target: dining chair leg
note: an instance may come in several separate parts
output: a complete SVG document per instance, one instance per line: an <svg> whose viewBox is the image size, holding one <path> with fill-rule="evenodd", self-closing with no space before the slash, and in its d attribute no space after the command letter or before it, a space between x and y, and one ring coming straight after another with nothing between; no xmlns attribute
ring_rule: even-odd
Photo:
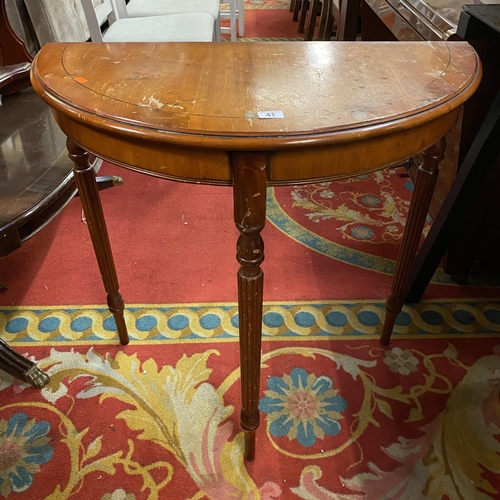
<svg viewBox="0 0 500 500"><path fill-rule="evenodd" d="M357 35L358 20L361 9L361 0L341 0L340 18L338 22L337 33L337 41L356 41Z"/></svg>
<svg viewBox="0 0 500 500"><path fill-rule="evenodd" d="M235 41L237 40L236 19L236 0L230 0L230 33L231 41Z"/></svg>
<svg viewBox="0 0 500 500"><path fill-rule="evenodd" d="M244 35L245 23L245 9L244 0L237 0L238 3L237 6L238 30L238 35L241 37L245 36Z"/></svg>
<svg viewBox="0 0 500 500"><path fill-rule="evenodd" d="M260 266L264 259L264 244L261 234L266 218L266 171L267 157L266 153L233 153L232 162L234 185L234 220L240 235L237 242L237 260L240 265L238 272L238 301L242 408L240 416L241 425L245 435L245 460L255 459L255 436L259 423L259 410L261 347L263 295L263 272Z"/></svg>
<svg viewBox="0 0 500 500"><path fill-rule="evenodd" d="M290 12L294 12L296 2L298 1L296 0L291 0L289 10Z"/></svg>
<svg viewBox="0 0 500 500"><path fill-rule="evenodd" d="M321 12L320 22L317 39L325 41L329 41L331 38L333 27L332 1L333 0L323 0Z"/></svg>
<svg viewBox="0 0 500 500"><path fill-rule="evenodd" d="M310 41L314 38L314 33L317 17L320 7L320 0L310 0L310 7L308 12L307 25L305 31L304 41Z"/></svg>
<svg viewBox="0 0 500 500"><path fill-rule="evenodd" d="M293 12L293 21L296 22L298 21L302 6L303 1L307 1L305 0L295 0L295 2Z"/></svg>
<svg viewBox="0 0 500 500"><path fill-rule="evenodd" d="M320 16L320 21L318 31L317 40L324 40L325 38L325 34L326 24L328 13L328 6L331 2L331 0L323 0L322 2L322 6Z"/></svg>
<svg viewBox="0 0 500 500"><path fill-rule="evenodd" d="M127 329L124 317L124 302L120 293L116 271L101 203L97 184L92 166L89 161L89 153L68 137L67 142L68 154L74 165L74 175L79 195L83 208L95 253L107 295L107 304L115 320L121 344L126 345L129 341Z"/></svg>
<svg viewBox="0 0 500 500"><path fill-rule="evenodd" d="M215 21L214 24L214 33L213 38L215 42L220 42L221 40L221 34L220 17L220 13L218 17Z"/></svg>
<svg viewBox="0 0 500 500"><path fill-rule="evenodd" d="M304 33L304 30L307 13L310 5L310 1L308 0L302 0L302 4L301 9L299 22L298 29L298 33Z"/></svg>
<svg viewBox="0 0 500 500"><path fill-rule="evenodd" d="M39 389L44 388L50 381L50 377L33 362L12 349L4 340L0 338L0 369L8 373L17 379L25 382Z"/></svg>
<svg viewBox="0 0 500 500"><path fill-rule="evenodd" d="M439 141L422 153L422 163L418 168L412 200L401 245L398 256L391 291L386 302L386 315L380 339L380 344L385 345L389 343L396 319L403 306L411 265L415 258L438 175L438 165L444 156L446 145L446 140L443 136Z"/></svg>

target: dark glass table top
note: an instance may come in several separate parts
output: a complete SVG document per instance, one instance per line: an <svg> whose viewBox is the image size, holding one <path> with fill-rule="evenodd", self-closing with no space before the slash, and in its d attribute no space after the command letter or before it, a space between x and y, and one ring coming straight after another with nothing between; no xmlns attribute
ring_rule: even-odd
<svg viewBox="0 0 500 500"><path fill-rule="evenodd" d="M6 227L27 216L41 204L47 204L56 189L72 180L72 165L66 153L65 144L66 138L54 121L50 108L43 102L33 90L29 88L17 94L3 97L0 107L0 235L4 232Z"/></svg>

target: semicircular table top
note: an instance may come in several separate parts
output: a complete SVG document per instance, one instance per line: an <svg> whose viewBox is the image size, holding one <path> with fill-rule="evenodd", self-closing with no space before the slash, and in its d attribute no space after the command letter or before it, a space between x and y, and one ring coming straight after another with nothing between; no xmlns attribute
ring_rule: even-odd
<svg viewBox="0 0 500 500"><path fill-rule="evenodd" d="M465 43L422 42L311 43L266 42L262 43L174 43L50 44L39 54L33 75L34 85L46 93L44 99L57 108L61 104L75 108L75 113L87 115L87 119L109 120L107 127L125 130L147 129L151 138L164 133L176 134L165 140L180 143L187 142L186 135L214 136L227 143L236 138L253 139L258 146L289 144L295 136L344 133L330 140L343 140L348 130L364 128L367 135L376 124L391 128L393 122L403 119L416 123L428 119L428 112L438 116L461 104L474 91L479 61L473 49ZM277 112L281 118L273 119L260 118L258 113Z"/></svg>

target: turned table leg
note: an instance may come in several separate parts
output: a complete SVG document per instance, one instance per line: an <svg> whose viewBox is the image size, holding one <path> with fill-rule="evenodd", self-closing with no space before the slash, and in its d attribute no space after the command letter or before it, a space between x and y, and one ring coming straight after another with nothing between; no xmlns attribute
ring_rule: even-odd
<svg viewBox="0 0 500 500"><path fill-rule="evenodd" d="M443 158L446 145L444 137L422 153L423 160L418 169L413 196L403 237L397 260L391 291L386 302L386 315L380 340L381 345L385 345L389 343L396 319L403 305L411 265L416 255L420 239L438 175L438 164Z"/></svg>
<svg viewBox="0 0 500 500"><path fill-rule="evenodd" d="M68 138L67 143L67 149L69 153L69 158L74 162L74 176L84 211L92 242L107 295L108 306L115 319L121 344L126 345L129 341L124 315L124 302L119 290L118 280L104 217L97 185L93 169L89 161L89 153Z"/></svg>
<svg viewBox="0 0 500 500"><path fill-rule="evenodd" d="M39 368L31 361L13 350L4 340L0 339L0 368L14 377L40 389L46 386L50 380L49 376Z"/></svg>
<svg viewBox="0 0 500 500"><path fill-rule="evenodd" d="M253 460L255 456L255 434L259 424L259 415L258 404L259 400L263 294L263 272L260 266L264 259L264 243L260 234L265 224L266 210L266 166L267 158L264 153L233 153L232 160L234 183L234 220L240 234L237 244L237 259L240 265L238 272L238 290L241 392L242 406L240 419L245 435L245 459Z"/></svg>

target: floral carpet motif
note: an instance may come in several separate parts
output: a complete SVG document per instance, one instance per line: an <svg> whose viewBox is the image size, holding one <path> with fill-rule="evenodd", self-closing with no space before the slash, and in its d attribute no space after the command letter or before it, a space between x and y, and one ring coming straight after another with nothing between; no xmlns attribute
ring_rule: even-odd
<svg viewBox="0 0 500 500"><path fill-rule="evenodd" d="M403 192L403 197L397 190L402 187L411 192L413 187L402 168L397 169L388 169L344 180L295 187L290 194L293 200L292 206L303 210L308 220L317 223L328 220L338 222L335 230L340 232L342 238L353 241L365 241L375 245L386 244L396 245L401 239L410 204L407 193Z"/></svg>
<svg viewBox="0 0 500 500"><path fill-rule="evenodd" d="M125 348L117 345L114 321L105 306L40 306L62 302L35 301L36 306L5 306L16 302L6 299L0 310L0 336L20 352L33 358L51 377L50 385L39 391L0 372L0 498L20 500L63 499L116 500L229 500L419 500L500 499L500 304L487 299L425 300L399 314L391 346L381 347L377 339L384 313L384 300L374 300L378 287L367 290L368 300L269 301L264 308L260 399L261 423L257 433L256 461L243 463L243 436L239 425L240 387L237 306L233 303L189 303L160 305L138 302L150 299L153 287L146 287L145 298L127 306L125 315L132 342ZM299 245L345 265L351 282L358 270L391 275L412 189L402 169L376 173L354 179L310 186L269 189L268 196L269 223ZM247 9L288 9L288 0L254 0L245 4ZM184 286L191 295L198 282L191 277L171 283L164 275L157 280L173 289ZM286 277L279 283L286 287L305 288ZM450 282L441 270L433 279L439 283ZM317 285L312 279L305 292L312 293ZM366 285L358 278L357 293ZM146 199L159 203L151 193Z"/></svg>
<svg viewBox="0 0 500 500"><path fill-rule="evenodd" d="M340 338L331 336L313 342L285 335L264 341L260 406L262 422L257 435L257 457L253 463L242 462L243 436L238 424L239 402L238 340L134 342L123 348L105 341L74 347L63 341L29 348L41 366L51 375L51 384L40 392L3 374L0 379L0 498L45 499L84 498L106 500L165 499L292 499L317 500L406 499L487 499L500 497L500 404L500 342L498 334L467 337L448 334L421 340L413 336L398 337L389 348L382 348L372 336L348 335Z"/></svg>
<svg viewBox="0 0 500 500"><path fill-rule="evenodd" d="M403 167L396 167L342 180L297 186L269 189L267 199L267 212L268 220L286 235L307 248L335 260L368 270L389 275L394 274L396 260L410 205L413 188L412 183ZM445 274L442 268L438 268L433 278L434 283L453 284L449 276ZM430 217L424 227L422 240L430 228L431 222Z"/></svg>
<svg viewBox="0 0 500 500"><path fill-rule="evenodd" d="M402 237L410 204L413 185L404 168L398 167L379 171L343 180L283 188L276 189L268 197L268 202L271 207L269 219L279 227L283 225L279 210L305 231L316 234L328 241L344 241L346 246L363 253L369 248L373 256L396 258L398 247ZM424 236L429 231L431 221L428 220L423 232Z"/></svg>

